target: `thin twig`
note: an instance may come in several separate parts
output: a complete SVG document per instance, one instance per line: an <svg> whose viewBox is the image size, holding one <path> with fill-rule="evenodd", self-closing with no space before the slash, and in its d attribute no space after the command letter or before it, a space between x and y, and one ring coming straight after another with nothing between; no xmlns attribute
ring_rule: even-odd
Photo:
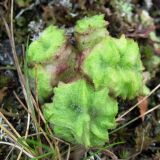
<svg viewBox="0 0 160 160"><path fill-rule="evenodd" d="M26 137L31 137L43 134L42 132L39 132L37 133L30 134ZM23 137L22 136L22 138L23 138Z"/></svg>
<svg viewBox="0 0 160 160"><path fill-rule="evenodd" d="M9 70L7 69L12 70L16 70L16 68L11 66L2 66L1 65L0 70Z"/></svg>
<svg viewBox="0 0 160 160"><path fill-rule="evenodd" d="M115 120L117 121L120 121L121 119L135 108L144 101L150 96L159 88L160 88L160 84L158 84L149 94L149 95L145 97L140 101L133 106L123 114L119 117Z"/></svg>
<svg viewBox="0 0 160 160"><path fill-rule="evenodd" d="M3 144L12 146L20 150L21 150L21 147L15 144L7 142L0 141L0 144ZM24 155L25 154L30 158L34 158L34 156L24 150L23 151Z"/></svg>
<svg viewBox="0 0 160 160"><path fill-rule="evenodd" d="M26 107L23 103L15 92L14 90L13 93L15 96L15 97L21 105L26 111L27 112L28 112L29 117L27 118L30 118L31 112L30 114ZM26 133L24 138L26 139L28 134L29 126L28 127L30 120L31 119L27 119L27 129L26 130L27 136ZM20 159L23 152L23 148L22 148L17 158L17 160L19 160Z"/></svg>
<svg viewBox="0 0 160 160"><path fill-rule="evenodd" d="M30 97L28 97L26 90L25 80L22 73L18 60L16 52L14 39L13 28L13 5L11 5L11 30L9 27L6 21L2 15L1 16L2 19L4 23L7 33L7 34L9 38L12 50L13 58L14 58L14 62L18 75L22 89L26 102L28 106L29 110L31 110L32 114L34 115L34 119L36 119L35 117L34 108L32 106L31 102L29 101L30 99ZM13 4L13 0L12 0L12 4Z"/></svg>
<svg viewBox="0 0 160 160"><path fill-rule="evenodd" d="M7 116L11 117L15 117L19 116L15 113L9 112L11 111L7 112L5 109L1 108L0 107L0 112Z"/></svg>
<svg viewBox="0 0 160 160"><path fill-rule="evenodd" d="M8 130L2 125L0 123L0 128L10 136L13 140L17 142L18 141L17 137L14 136L13 133L12 133Z"/></svg>
<svg viewBox="0 0 160 160"><path fill-rule="evenodd" d="M30 122L31 118L30 114L28 113L27 126L26 128L25 139L27 138L29 131Z"/></svg>
<svg viewBox="0 0 160 160"><path fill-rule="evenodd" d="M125 127L137 120L142 117L146 115L159 108L160 108L160 104L159 104L156 106L144 113L135 118L121 126L110 132L109 134L111 134L119 130L120 129Z"/></svg>
<svg viewBox="0 0 160 160"><path fill-rule="evenodd" d="M29 113L28 112L27 124L26 131L24 139L27 139L28 134L29 130L30 122L31 117ZM21 156L23 152L23 148L22 148L17 158L17 160L20 160Z"/></svg>
<svg viewBox="0 0 160 160"><path fill-rule="evenodd" d="M31 115L32 115L31 112L29 112L27 108L24 104L20 99L14 90L13 93L15 97L20 104L24 109L25 111Z"/></svg>
<svg viewBox="0 0 160 160"><path fill-rule="evenodd" d="M15 135L19 138L21 138L20 134L18 133L12 125L2 113L1 111L0 113L0 117L2 117L5 122L6 124L7 122L7 125L11 128Z"/></svg>
<svg viewBox="0 0 160 160"><path fill-rule="evenodd" d="M32 4L28 7L24 9L23 9L16 15L15 19L17 19L25 12L29 10L31 10L36 6L40 4L40 0L36 0L36 2Z"/></svg>
<svg viewBox="0 0 160 160"><path fill-rule="evenodd" d="M66 160L69 160L71 149L70 145L69 143L68 150Z"/></svg>
<svg viewBox="0 0 160 160"><path fill-rule="evenodd" d="M5 159L5 160L9 160L8 159L10 155L14 149L16 147L12 147L8 154L7 155Z"/></svg>
<svg viewBox="0 0 160 160"><path fill-rule="evenodd" d="M27 125L26 129L25 138L26 139L28 135L30 122L31 117L31 113L28 111L26 107L23 103L15 92L13 92L16 98L24 109L28 112Z"/></svg>
<svg viewBox="0 0 160 160"><path fill-rule="evenodd" d="M8 130L2 125L0 123L0 128L10 136L13 141L18 143L18 139L12 134L14 133L12 133ZM25 147L25 150L29 152L28 153L32 154L29 149ZM21 144L20 143L20 145L21 145ZM22 147L21 146L21 148L22 148Z"/></svg>
<svg viewBox="0 0 160 160"><path fill-rule="evenodd" d="M23 152L23 148L21 148L20 152L17 158L17 160L20 160L21 157Z"/></svg>
<svg viewBox="0 0 160 160"><path fill-rule="evenodd" d="M54 153L54 149L52 144L50 140L47 136L47 135L44 130L40 127L40 129L46 139ZM59 158L59 160L60 160L60 159Z"/></svg>
<svg viewBox="0 0 160 160"><path fill-rule="evenodd" d="M111 160L118 160L118 157L112 152L108 150L104 150L103 153L110 157L111 158L113 159Z"/></svg>
<svg viewBox="0 0 160 160"><path fill-rule="evenodd" d="M41 132L44 136L52 149L53 150L54 150L53 146L51 142L47 136L47 135L41 127L39 125L39 129L43 131ZM23 103L19 98L18 95L14 92L13 92L16 98L22 106L28 113L28 115L29 113L32 118L32 115L27 109ZM38 134L37 133L37 135L38 135Z"/></svg>

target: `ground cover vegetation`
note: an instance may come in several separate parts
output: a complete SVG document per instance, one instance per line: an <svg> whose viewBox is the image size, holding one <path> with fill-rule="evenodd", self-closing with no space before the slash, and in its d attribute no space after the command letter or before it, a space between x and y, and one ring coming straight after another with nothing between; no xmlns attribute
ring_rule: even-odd
<svg viewBox="0 0 160 160"><path fill-rule="evenodd" d="M159 0L139 1L120 1L116 0L108 1L102 0L98 1L83 0L85 1L65 0L58 1L54 0L38 0L34 1L30 0L6 0L0 3L0 105L0 159L44 159L48 160L55 159L60 160L71 159L75 160L86 159L90 160L121 159L151 159L158 160L160 156L159 148L160 144L160 54L160 21Z"/></svg>

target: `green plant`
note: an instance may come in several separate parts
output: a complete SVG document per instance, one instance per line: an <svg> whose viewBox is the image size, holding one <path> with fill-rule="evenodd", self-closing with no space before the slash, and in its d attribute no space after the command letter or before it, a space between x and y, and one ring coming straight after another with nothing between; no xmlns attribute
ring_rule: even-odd
<svg viewBox="0 0 160 160"><path fill-rule="evenodd" d="M78 43L78 47L80 51L85 51L83 50L89 49L93 47L98 43L104 38L108 35L108 31L106 29L107 22L104 19L104 15L96 15L92 17L85 17L84 19L80 20L77 21L75 28L75 35L74 33L76 40L77 38Z"/></svg>
<svg viewBox="0 0 160 160"><path fill-rule="evenodd" d="M70 75L73 71L74 57L75 55L72 54L72 48L68 45L66 36L65 35L64 30L58 28L54 26L49 26L42 34L39 39L31 43L28 49L27 59L29 67L29 76L32 83L31 83L32 88L38 87L37 88L37 89L39 100L43 102L47 97L51 96L53 90L52 88L56 85L59 80L60 79L67 80L62 75L62 73L70 72Z"/></svg>
<svg viewBox="0 0 160 160"><path fill-rule="evenodd" d="M78 53L74 53L73 46L67 44L67 39L64 34L64 31L53 26L48 27L42 34L40 38L29 46L28 54L29 74L31 81L36 81L40 100L43 101L50 95L54 95L51 103L45 103L43 107L44 116L51 125L56 136L75 144L79 144L83 145L87 148L102 145L108 140L108 130L116 126L115 117L118 111L117 102L116 98L118 96L124 99L129 98L133 98L144 93L145 87L142 82L142 71L143 67L140 58L139 49L137 43L130 39L126 39L124 35L119 39L110 37L106 29L106 23L103 15L97 15L92 17L87 17L77 22L74 35L76 40Z"/></svg>
<svg viewBox="0 0 160 160"><path fill-rule="evenodd" d="M133 40L127 39L123 36L119 39L117 39L113 38L109 36L105 38L92 49L91 49L90 53L88 53L84 60L82 64L82 68L83 72L89 76L92 79L96 89L100 89L105 87L109 88L111 92L113 92L116 96L120 96L125 99L128 97L129 98L133 98L137 95L141 94L143 90L142 77L142 70L143 68L141 63L138 45Z"/></svg>
<svg viewBox="0 0 160 160"><path fill-rule="evenodd" d="M117 114L118 108L116 100L115 100L108 96L108 92L107 87L99 91L95 91L93 87L87 84L85 80L80 80L65 84L61 84L57 87L54 90L55 95L52 103L44 104L44 114L47 120L50 121L53 126L56 135L75 144L82 144L86 147L96 146L104 144L105 141L108 140L108 134L107 129L111 129L111 128L115 127L115 122L114 118Z"/></svg>

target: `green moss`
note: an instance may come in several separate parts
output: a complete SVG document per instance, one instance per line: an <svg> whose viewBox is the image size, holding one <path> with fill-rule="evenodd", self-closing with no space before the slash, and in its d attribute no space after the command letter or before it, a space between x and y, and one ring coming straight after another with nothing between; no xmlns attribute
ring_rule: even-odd
<svg viewBox="0 0 160 160"><path fill-rule="evenodd" d="M52 60L54 56L61 48L65 42L65 35L63 30L56 28L58 27L53 26L49 26L49 27L45 29L39 39L31 43L28 49L28 53L27 56L29 65L31 63L44 63Z"/></svg>
<svg viewBox="0 0 160 160"><path fill-rule="evenodd" d="M44 109L44 113L45 117L50 123L54 125L54 131L57 136L65 140L75 144L81 144L87 147L102 145L108 140L108 129L115 127L115 116L118 110L117 102L108 96L108 91L106 88L95 92L93 88L86 83L85 80L80 80L67 84L62 84L58 86L58 87L54 89L55 97L54 95L53 103L45 104Z"/></svg>

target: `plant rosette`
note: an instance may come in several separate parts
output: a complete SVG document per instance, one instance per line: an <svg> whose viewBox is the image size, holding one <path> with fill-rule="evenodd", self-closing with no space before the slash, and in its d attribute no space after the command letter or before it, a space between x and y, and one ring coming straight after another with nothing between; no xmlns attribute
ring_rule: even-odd
<svg viewBox="0 0 160 160"><path fill-rule="evenodd" d="M59 84L58 87L54 88L54 94L53 102L45 104L43 108L45 119L52 125L54 129L55 135L65 140L74 144L79 144L83 145L87 148L95 146L103 145L107 141L109 140L108 135L108 130L116 126L115 119L118 109L117 101L108 96L108 92L107 87L99 91L95 91L93 87L87 84L85 80L78 80L67 84Z"/></svg>
<svg viewBox="0 0 160 160"><path fill-rule="evenodd" d="M44 102L43 110L44 116L51 126L56 136L73 144L77 144L82 145L88 148L102 145L109 141L108 130L114 128L116 125L115 120L118 110L117 97L121 97L123 99L131 99L147 93L147 89L143 83L142 72L143 68L138 45L134 40L126 38L123 34L120 38L114 38L109 35L106 26L106 22L103 14L90 17L85 17L84 19L77 21L74 34L77 46L76 47L70 46L64 31L54 26L51 26L45 29L39 39L31 43L29 47L27 56L29 69L29 76L32 88L37 87L39 101ZM52 96L52 103L45 103L45 99L50 96ZM77 53L73 49L77 49Z"/></svg>

